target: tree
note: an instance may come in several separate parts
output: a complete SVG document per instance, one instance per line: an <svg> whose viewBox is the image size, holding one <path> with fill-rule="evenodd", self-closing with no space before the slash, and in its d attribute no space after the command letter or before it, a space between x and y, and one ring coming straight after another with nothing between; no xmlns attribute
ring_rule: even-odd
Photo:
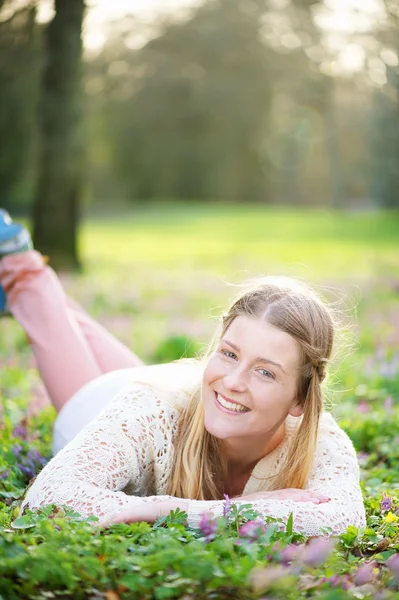
<svg viewBox="0 0 399 600"><path fill-rule="evenodd" d="M117 62L127 64L130 71L123 76L109 77L107 83L109 93L106 104L108 132L116 167L128 190L130 197L140 199L169 197L201 199L237 199L266 200L268 196L266 161L262 161L259 150L271 102L270 87L273 77L269 51L259 38L259 19L261 12L250 0L229 1L216 0L200 6L191 19L180 23L166 23L161 33L137 52L122 51Z"/></svg>
<svg viewBox="0 0 399 600"><path fill-rule="evenodd" d="M386 83L382 88L375 91L373 113L371 123L371 139L374 158L373 163L371 189L373 196L380 205L389 208L395 208L399 207L399 105L399 6L396 0L384 0L386 19L376 31L377 37L380 44L380 54L385 63Z"/></svg>
<svg viewBox="0 0 399 600"><path fill-rule="evenodd" d="M293 154L298 157L298 175L304 171L306 159L302 141L289 126L290 115L279 105L281 96L289 97L295 111L320 116L326 105L326 78L305 54L306 46L320 43L320 32L314 27L307 4L300 0L288 7L271 9L267 0L206 0L185 20L159 22L148 42L137 50L134 37L140 38L140 25L137 20L125 21L126 35L112 31L102 54L87 63L87 88L90 94L90 123L96 139L93 163L102 161L98 172L96 199L106 187L103 183L104 165L108 160L109 170L117 176L114 188L131 199L142 201L158 198L168 198L273 202L277 199L288 202L300 197L291 170L289 179L281 165L290 162ZM283 158L280 165L275 161L277 137ZM276 126L275 115L280 112L283 127ZM288 189L287 180L294 182Z"/></svg>
<svg viewBox="0 0 399 600"><path fill-rule="evenodd" d="M82 25L85 8L85 0L55 0L55 16L47 27L45 34L45 59L39 115L40 141L39 168L38 182L33 212L34 232L34 245L42 252L49 255L54 266L60 268L75 268L79 266L79 260L77 246L77 232L83 182L83 130L81 80L82 36Z"/></svg>
<svg viewBox="0 0 399 600"><path fill-rule="evenodd" d="M33 182L33 163L35 131L35 122L41 65L40 30L35 21L35 7L29 4L24 8L14 10L11 2L0 2L0 9L11 9L7 15L0 14L0 143L2 150L0 154L0 206L13 211L28 204Z"/></svg>

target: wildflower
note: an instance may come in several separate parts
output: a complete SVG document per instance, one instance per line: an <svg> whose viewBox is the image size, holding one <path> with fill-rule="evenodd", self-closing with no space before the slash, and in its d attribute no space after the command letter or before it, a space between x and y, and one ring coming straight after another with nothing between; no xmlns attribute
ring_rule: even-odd
<svg viewBox="0 0 399 600"><path fill-rule="evenodd" d="M398 369L397 360L394 358L390 360L385 360L380 363L380 375L388 379L394 379L397 374Z"/></svg>
<svg viewBox="0 0 399 600"><path fill-rule="evenodd" d="M0 480L3 480L7 478L10 473L10 469L7 470L0 474Z"/></svg>
<svg viewBox="0 0 399 600"><path fill-rule="evenodd" d="M224 494L224 498L223 511L223 517L226 518L230 512L231 510L232 504L230 499L228 495L226 494Z"/></svg>
<svg viewBox="0 0 399 600"><path fill-rule="evenodd" d="M291 562L296 559L299 555L301 551L301 547L294 544L290 544L288 545L282 549L280 556L280 560L282 564L287 564Z"/></svg>
<svg viewBox="0 0 399 600"><path fill-rule="evenodd" d="M12 436L16 438L20 438L24 440L26 440L28 435L28 432L25 426L21 423L19 423L14 429L12 432Z"/></svg>
<svg viewBox="0 0 399 600"><path fill-rule="evenodd" d="M259 568L254 568L250 574L250 580L253 590L257 593L265 591L274 583L286 575L286 570L281 567L277 566L263 569Z"/></svg>
<svg viewBox="0 0 399 600"><path fill-rule="evenodd" d="M381 511L390 511L390 510L392 506L392 501L391 497L387 494L385 493L383 496L383 497L380 504Z"/></svg>
<svg viewBox="0 0 399 600"><path fill-rule="evenodd" d="M388 523L394 523L398 521L399 519L399 517L390 511L385 516L385 521Z"/></svg>
<svg viewBox="0 0 399 600"><path fill-rule="evenodd" d="M263 522L259 520L251 520L253 521L248 521L240 527L239 532L240 536L248 538L252 540L256 540L259 536L267 530Z"/></svg>
<svg viewBox="0 0 399 600"><path fill-rule="evenodd" d="M392 397L388 396L385 401L384 404L384 409L390 414L392 413L393 403Z"/></svg>
<svg viewBox="0 0 399 600"><path fill-rule="evenodd" d="M324 563L331 553L334 548L336 543L334 540L326 538L313 538L305 548L301 558L304 563L308 566L313 567L317 567Z"/></svg>
<svg viewBox="0 0 399 600"><path fill-rule="evenodd" d="M347 574L343 575L340 575L336 574L329 577L324 577L320 579L318 583L320 584L327 583L331 586L334 587L338 587L342 588L346 590L350 589L351 585L351 583L348 575Z"/></svg>
<svg viewBox="0 0 399 600"><path fill-rule="evenodd" d="M368 457L369 459L369 454L362 451L357 454L358 461L361 467L363 467L367 465Z"/></svg>
<svg viewBox="0 0 399 600"><path fill-rule="evenodd" d="M369 405L365 400L361 400L358 404L357 407L358 411L362 413L367 413L371 410Z"/></svg>
<svg viewBox="0 0 399 600"><path fill-rule="evenodd" d="M23 451L22 445L18 444L14 446L13 445L12 450L13 454L18 458L21 454Z"/></svg>
<svg viewBox="0 0 399 600"><path fill-rule="evenodd" d="M360 566L355 573L354 577L354 581L357 586L361 586L374 581L378 572L378 569L376 569L376 562L366 563Z"/></svg>
<svg viewBox="0 0 399 600"><path fill-rule="evenodd" d="M199 525L202 534L207 542L209 542L215 539L217 530L217 524L216 520L211 517L208 513L203 513Z"/></svg>
<svg viewBox="0 0 399 600"><path fill-rule="evenodd" d="M386 566L388 567L392 574L399 583L399 553L396 554L392 555L386 562Z"/></svg>
<svg viewBox="0 0 399 600"><path fill-rule="evenodd" d="M15 466L23 473L28 480L34 477L42 467L46 464L47 460L45 457L41 456L37 450L33 448L26 452L20 444L16 444L12 449L17 461Z"/></svg>

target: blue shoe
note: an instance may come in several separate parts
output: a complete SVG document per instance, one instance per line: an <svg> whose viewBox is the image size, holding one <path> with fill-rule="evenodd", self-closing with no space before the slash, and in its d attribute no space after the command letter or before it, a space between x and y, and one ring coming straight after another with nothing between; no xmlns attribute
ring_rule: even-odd
<svg viewBox="0 0 399 600"><path fill-rule="evenodd" d="M27 229L21 225L13 222L10 217L7 211L0 209L0 259L9 254L17 253L32 249L32 243L30 235Z"/></svg>
<svg viewBox="0 0 399 600"><path fill-rule="evenodd" d="M3 316L8 315L9 313L7 306L6 296L4 290L2 286L0 286L0 317Z"/></svg>
<svg viewBox="0 0 399 600"><path fill-rule="evenodd" d="M13 222L8 212L3 209L0 209L0 259L7 255L21 252L29 250L33 248L31 237L27 229L21 225ZM0 316L9 314L6 303L6 296L3 288L0 285Z"/></svg>

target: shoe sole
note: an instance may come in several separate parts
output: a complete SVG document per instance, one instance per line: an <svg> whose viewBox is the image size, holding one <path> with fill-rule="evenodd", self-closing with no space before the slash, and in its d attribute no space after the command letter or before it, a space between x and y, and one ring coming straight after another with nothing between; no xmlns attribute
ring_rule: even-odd
<svg viewBox="0 0 399 600"><path fill-rule="evenodd" d="M32 248L32 244L30 234L24 227L18 234L14 236L10 239L3 242L0 241L0 258L1 258L7 255L17 253L28 250Z"/></svg>

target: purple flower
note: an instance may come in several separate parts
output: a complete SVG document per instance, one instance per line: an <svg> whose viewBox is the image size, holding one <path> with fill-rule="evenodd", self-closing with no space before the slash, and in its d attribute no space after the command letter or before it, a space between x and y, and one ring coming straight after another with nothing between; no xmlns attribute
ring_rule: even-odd
<svg viewBox="0 0 399 600"><path fill-rule="evenodd" d="M346 574L342 576L336 574L329 577L325 577L319 580L319 584L326 583L327 583L333 587L340 587L344 589L344 590L348 590L351 586L349 578L350 577Z"/></svg>
<svg viewBox="0 0 399 600"><path fill-rule="evenodd" d="M230 513L232 504L230 499L228 495L226 494L224 494L224 498L223 511L223 516L225 519L228 515Z"/></svg>
<svg viewBox="0 0 399 600"><path fill-rule="evenodd" d="M22 446L19 444L16 445L12 447L12 451L17 458L20 456L23 450Z"/></svg>
<svg viewBox="0 0 399 600"><path fill-rule="evenodd" d="M12 436L18 438L22 438L20 439L26 440L28 435L28 432L25 426L21 423L20 422L14 429L12 433Z"/></svg>
<svg viewBox="0 0 399 600"><path fill-rule="evenodd" d="M371 563L366 563L360 566L355 573L354 577L354 581L357 586L361 586L374 581L376 577L374 570L376 565L375 561Z"/></svg>
<svg viewBox="0 0 399 600"><path fill-rule="evenodd" d="M357 407L358 411L362 413L366 413L370 412L371 409L369 405L365 400L361 400L358 404Z"/></svg>
<svg viewBox="0 0 399 600"><path fill-rule="evenodd" d="M216 537L217 529L217 523L215 519L211 517L208 513L203 513L199 525L202 534L207 542L211 541Z"/></svg>
<svg viewBox="0 0 399 600"><path fill-rule="evenodd" d="M399 553L396 554L392 555L386 562L386 566L388 567L392 574L399 583Z"/></svg>
<svg viewBox="0 0 399 600"><path fill-rule="evenodd" d="M256 593L263 592L267 590L274 583L286 575L286 571L283 567L277 566L275 567L269 567L264 569L258 568L254 568L250 574L250 582L253 589Z"/></svg>
<svg viewBox="0 0 399 600"><path fill-rule="evenodd" d="M266 528L263 522L259 520L251 520L253 521L248 521L240 527L239 532L240 536L248 538L251 540L256 540L260 535L266 531Z"/></svg>
<svg viewBox="0 0 399 600"><path fill-rule="evenodd" d="M3 480L7 478L10 473L10 469L7 470L0 474L0 480Z"/></svg>
<svg viewBox="0 0 399 600"><path fill-rule="evenodd" d="M301 547L294 544L290 544L288 545L282 549L280 556L280 560L282 564L286 564L290 563L298 557L301 551Z"/></svg>
<svg viewBox="0 0 399 600"><path fill-rule="evenodd" d="M15 466L23 473L28 480L34 477L47 462L47 459L39 454L37 450L33 448L26 451L21 445L17 444L12 449L17 461Z"/></svg>
<svg viewBox="0 0 399 600"><path fill-rule="evenodd" d="M322 538L313 538L305 548L301 557L303 562L308 566L313 567L317 567L323 564L329 556L333 550L337 542L328 538Z"/></svg>
<svg viewBox="0 0 399 600"><path fill-rule="evenodd" d="M384 404L384 409L388 412L386 413L392 414L393 410L392 412L393 404L392 397L388 396L385 401Z"/></svg>
<svg viewBox="0 0 399 600"><path fill-rule="evenodd" d="M380 504L381 511L387 511L391 510L392 505L392 501L391 497L387 494L385 493L380 503Z"/></svg>

